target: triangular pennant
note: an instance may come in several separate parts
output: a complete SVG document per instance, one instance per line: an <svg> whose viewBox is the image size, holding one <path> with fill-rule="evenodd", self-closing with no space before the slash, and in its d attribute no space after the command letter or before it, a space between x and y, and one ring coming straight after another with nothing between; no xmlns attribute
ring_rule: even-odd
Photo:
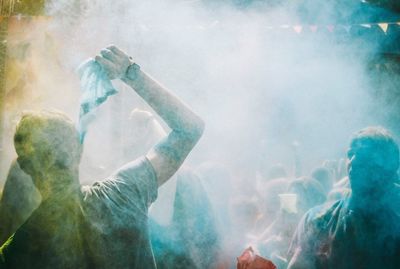
<svg viewBox="0 0 400 269"><path fill-rule="evenodd" d="M318 27L317 25L310 25L310 29L312 33L313 31L315 33L317 31Z"/></svg>
<svg viewBox="0 0 400 269"><path fill-rule="evenodd" d="M302 28L304 28L300 25L297 25L293 26L294 31L299 34L302 32Z"/></svg>
<svg viewBox="0 0 400 269"><path fill-rule="evenodd" d="M370 28L372 27L371 24L359 24L363 27Z"/></svg>
<svg viewBox="0 0 400 269"><path fill-rule="evenodd" d="M351 26L347 25L343 25L343 27L348 34L351 28Z"/></svg>
<svg viewBox="0 0 400 269"><path fill-rule="evenodd" d="M378 23L378 25L384 32L385 34L387 32L388 24L389 23Z"/></svg>
<svg viewBox="0 0 400 269"><path fill-rule="evenodd" d="M333 32L335 27L334 25L328 25L326 26L329 32Z"/></svg>

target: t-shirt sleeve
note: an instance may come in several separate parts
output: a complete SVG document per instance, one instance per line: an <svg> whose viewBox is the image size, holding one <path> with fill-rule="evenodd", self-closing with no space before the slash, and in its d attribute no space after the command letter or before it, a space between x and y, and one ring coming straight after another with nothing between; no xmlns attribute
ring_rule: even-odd
<svg viewBox="0 0 400 269"><path fill-rule="evenodd" d="M158 187L156 174L151 164L146 157L141 157L123 166L111 175L108 179L94 183L91 187L84 189L85 198L91 205L90 200L94 199L102 201L103 206L112 208L113 209L107 212L114 212L128 209L131 213L135 212L138 213L147 214L147 210L151 203L155 201L157 197L157 191Z"/></svg>
<svg viewBox="0 0 400 269"><path fill-rule="evenodd" d="M136 196L140 197L149 205L155 201L157 197L157 193L158 187L157 177L154 169L149 160L145 157L141 157L141 158L126 164L116 171L111 178L111 179L121 183L122 185L126 185L131 192L132 190Z"/></svg>

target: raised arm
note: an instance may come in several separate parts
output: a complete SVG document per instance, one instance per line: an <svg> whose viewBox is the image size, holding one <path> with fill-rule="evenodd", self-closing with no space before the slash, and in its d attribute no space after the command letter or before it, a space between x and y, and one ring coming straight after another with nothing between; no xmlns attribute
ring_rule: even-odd
<svg viewBox="0 0 400 269"><path fill-rule="evenodd" d="M101 56L97 56L96 59L103 67L111 79L119 78L132 88L139 94L165 122L171 128L171 132L167 137L152 148L146 156L153 166L156 172L159 186L167 180L176 172L202 135L204 128L204 124L201 118L194 113L191 109L151 77L140 69L138 65L132 61L128 55L113 45L101 51Z"/></svg>

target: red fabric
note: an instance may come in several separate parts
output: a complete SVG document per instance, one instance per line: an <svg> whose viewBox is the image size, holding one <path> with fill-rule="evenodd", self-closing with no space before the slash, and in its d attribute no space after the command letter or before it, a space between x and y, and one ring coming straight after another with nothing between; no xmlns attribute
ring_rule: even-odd
<svg viewBox="0 0 400 269"><path fill-rule="evenodd" d="M276 269L276 266L270 261L260 256L256 255L251 247L248 247L242 254L242 255L237 258L237 269Z"/></svg>

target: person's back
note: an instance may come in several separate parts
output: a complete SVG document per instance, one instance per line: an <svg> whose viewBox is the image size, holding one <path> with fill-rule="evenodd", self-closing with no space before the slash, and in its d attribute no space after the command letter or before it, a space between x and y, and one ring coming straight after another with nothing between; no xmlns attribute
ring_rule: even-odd
<svg viewBox="0 0 400 269"><path fill-rule="evenodd" d="M7 239L25 222L36 208L40 205L41 197L32 181L30 176L25 173L19 166L16 160L12 162L12 163L7 176L1 196L0 205L0 245L4 244Z"/></svg>
<svg viewBox="0 0 400 269"><path fill-rule="evenodd" d="M124 166L106 180L97 182L92 186L86 186L67 194L56 195L40 204L40 205L2 248L2 254L6 258L0 268L143 268L155 268L151 248L149 243L147 223L147 214L148 206L157 198L157 180L154 169L146 158L141 158Z"/></svg>
<svg viewBox="0 0 400 269"><path fill-rule="evenodd" d="M84 227L84 234L93 262L94 268L155 268L154 261L149 238L148 225L148 207L157 198L157 180L154 169L146 158L141 158L127 164L106 180L97 182L92 186L86 186L82 188L83 198L82 208L86 224Z"/></svg>
<svg viewBox="0 0 400 269"><path fill-rule="evenodd" d="M77 174L81 149L78 136L72 122L62 113L42 111L44 112L29 112L23 116L18 124L14 138L14 142L18 157L18 163L25 172L30 175L42 198L40 205L6 242L0 249L1 259L0 268L53 268L57 267L70 268L88 268L90 260L85 252L85 241L83 237L82 225L83 217L81 209L82 198Z"/></svg>
<svg viewBox="0 0 400 269"><path fill-rule="evenodd" d="M66 197L70 201L63 201L60 205L59 201L47 200L40 205L32 214L28 219L10 238L1 248L2 263L0 263L0 268L91 268L90 263L91 260L87 252L82 226L83 216L80 206L80 202Z"/></svg>

